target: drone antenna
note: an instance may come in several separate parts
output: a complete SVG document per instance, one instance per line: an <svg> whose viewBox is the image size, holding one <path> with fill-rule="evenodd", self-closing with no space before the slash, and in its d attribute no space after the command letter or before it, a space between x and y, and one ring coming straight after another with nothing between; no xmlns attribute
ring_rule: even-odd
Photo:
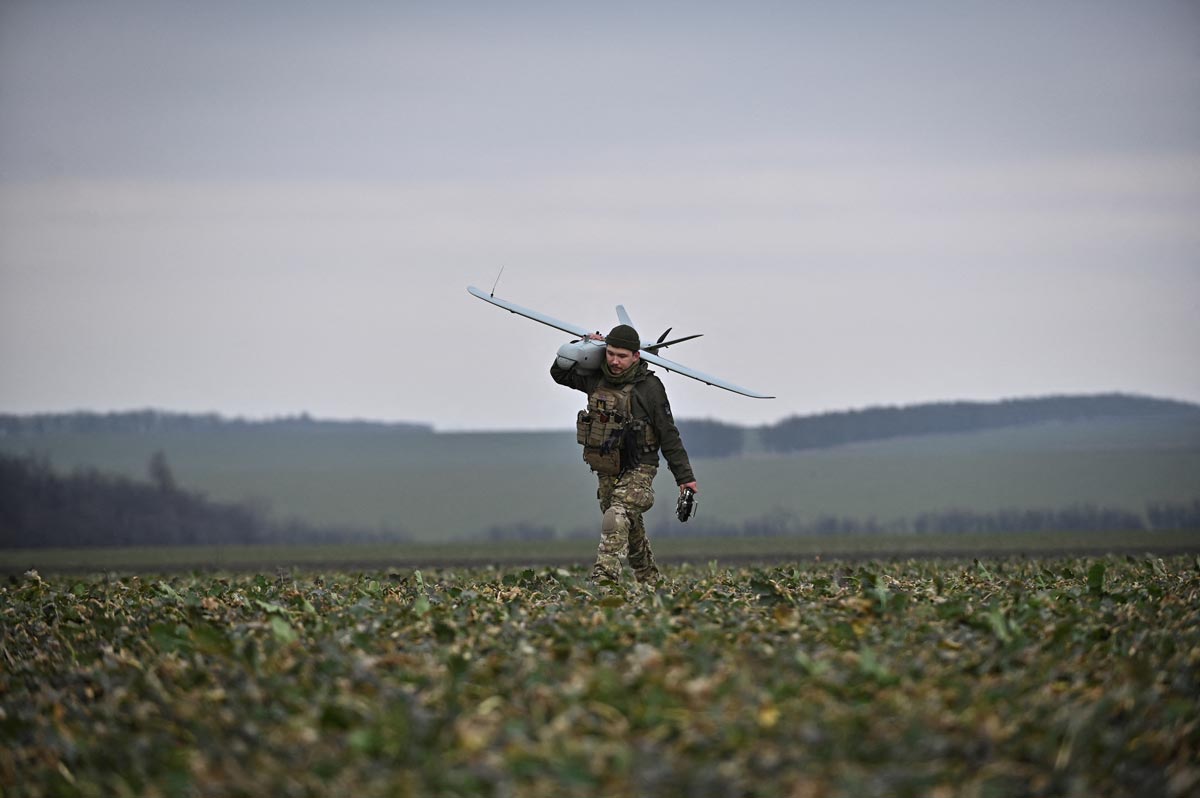
<svg viewBox="0 0 1200 798"><path fill-rule="evenodd" d="M504 265L502 265L499 273L494 283L492 291L491 290L490 296L494 297L495 288L498 286L498 283L503 273L504 269Z"/></svg>

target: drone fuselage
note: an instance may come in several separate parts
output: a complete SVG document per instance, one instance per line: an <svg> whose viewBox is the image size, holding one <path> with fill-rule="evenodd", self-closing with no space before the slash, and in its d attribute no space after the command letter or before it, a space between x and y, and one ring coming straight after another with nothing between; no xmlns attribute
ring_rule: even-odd
<svg viewBox="0 0 1200 798"><path fill-rule="evenodd" d="M564 344L557 351L557 365L561 368L574 370L581 373L589 373L598 371L605 360L607 347L604 341L584 338Z"/></svg>

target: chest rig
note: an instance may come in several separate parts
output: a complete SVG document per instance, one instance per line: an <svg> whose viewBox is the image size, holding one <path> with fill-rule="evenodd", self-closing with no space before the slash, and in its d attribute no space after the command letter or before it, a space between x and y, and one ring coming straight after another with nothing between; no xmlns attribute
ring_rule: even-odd
<svg viewBox="0 0 1200 798"><path fill-rule="evenodd" d="M646 420L634 418L632 408L633 382L620 387L610 387L602 384L589 394L587 408L577 414L577 442L583 446L583 460L597 473L603 475L618 475L639 462L641 453L657 451L658 442L652 426Z"/></svg>

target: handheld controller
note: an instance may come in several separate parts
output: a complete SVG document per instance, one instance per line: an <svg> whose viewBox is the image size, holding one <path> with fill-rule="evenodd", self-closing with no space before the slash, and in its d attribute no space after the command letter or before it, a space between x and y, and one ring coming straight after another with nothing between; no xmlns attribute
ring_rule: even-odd
<svg viewBox="0 0 1200 798"><path fill-rule="evenodd" d="M699 501L695 497L695 492L690 488L686 488L680 493L677 504L677 516L680 522L685 522L695 515Z"/></svg>

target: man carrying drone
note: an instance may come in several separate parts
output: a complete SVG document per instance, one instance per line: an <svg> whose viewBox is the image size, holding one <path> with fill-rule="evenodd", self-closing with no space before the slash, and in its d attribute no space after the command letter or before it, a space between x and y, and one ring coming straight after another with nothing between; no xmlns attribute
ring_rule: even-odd
<svg viewBox="0 0 1200 798"><path fill-rule="evenodd" d="M588 393L588 406L577 417L577 441L584 446L583 458L598 476L599 485L597 494L603 514L601 538L591 578L596 582L619 582L621 572L621 556L627 552L629 563L640 583L656 583L661 579L646 533L642 515L654 504L653 481L658 469L658 451L660 447L681 493L681 520L693 508L691 495L699 490L670 408L665 388L641 357L641 340L636 330L628 324L619 324L606 336L591 332L586 339L606 342L605 357L598 370L576 369L577 363L560 353L549 372L556 383Z"/></svg>
<svg viewBox="0 0 1200 798"><path fill-rule="evenodd" d="M598 582L619 580L621 572L620 554L625 553L640 582L658 581L660 576L649 547L642 516L653 504L652 482L658 467L657 451L661 449L680 489L677 516L684 522L695 512L696 481L673 419L662 382L648 370L647 362L701 382L748 397L766 399L773 398L660 356L661 349L702 336L694 334L667 341L671 328L653 343L642 343L623 305L615 306L620 324L606 337L577 324L566 322L495 296L470 285L467 293L502 309L575 336L576 340L561 346L550 374L557 383L588 393L588 407L577 418L577 441L584 446L584 459L600 477L598 495L603 513L602 535L592 579Z"/></svg>

